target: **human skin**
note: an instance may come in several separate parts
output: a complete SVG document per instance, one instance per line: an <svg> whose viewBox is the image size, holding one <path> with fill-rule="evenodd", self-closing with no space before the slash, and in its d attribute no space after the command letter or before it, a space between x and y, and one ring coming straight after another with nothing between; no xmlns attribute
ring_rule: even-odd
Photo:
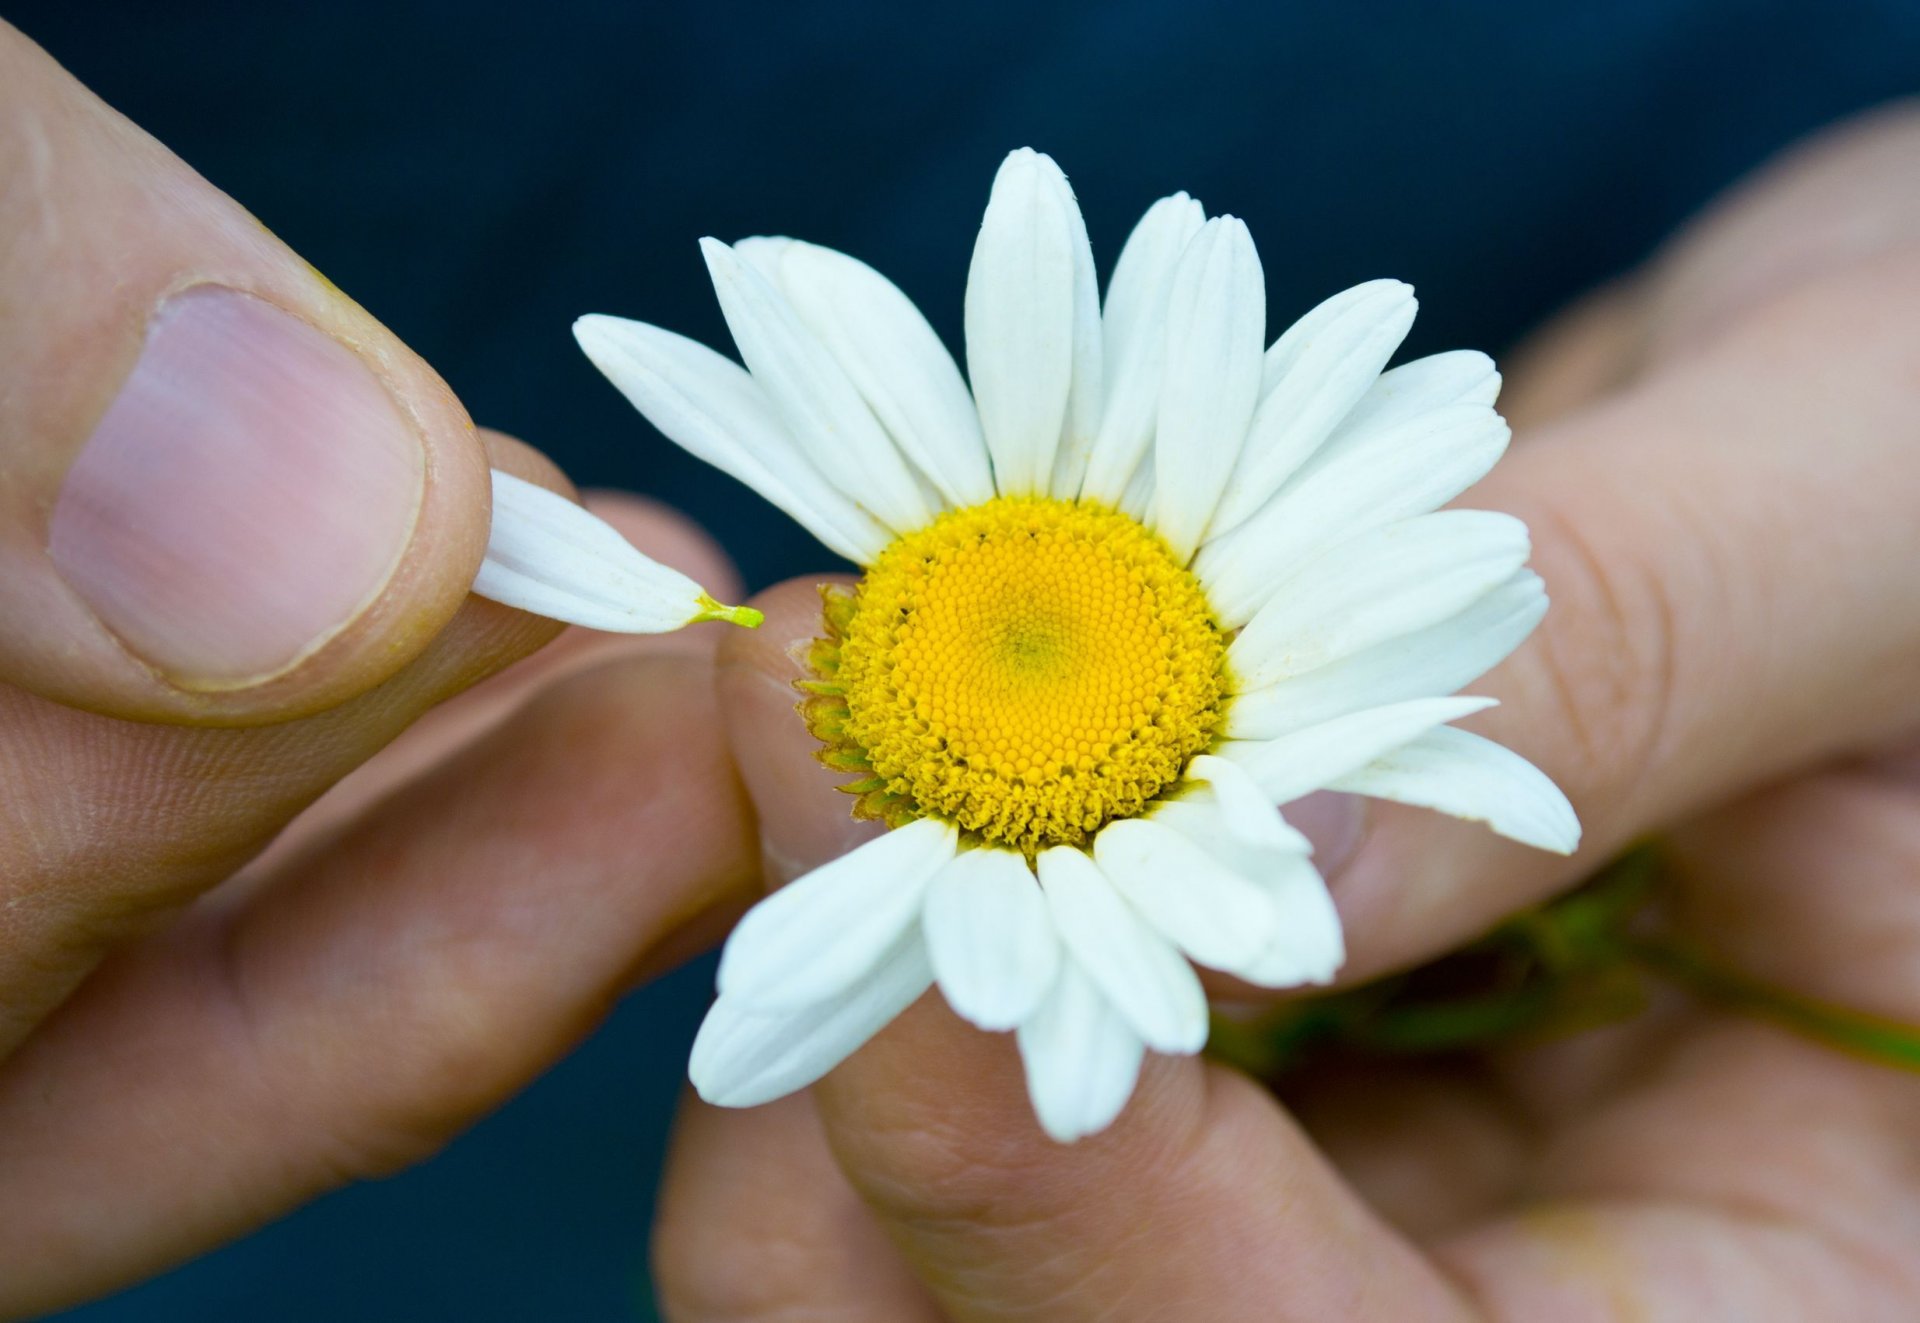
<svg viewBox="0 0 1920 1323"><path fill-rule="evenodd" d="M811 586L775 592L765 641L712 662L718 627L642 642L565 634L548 625L464 595L484 544L488 464L568 490L537 453L473 427L432 371L213 188L78 87L22 37L0 29L0 674L0 1316L30 1315L110 1290L237 1235L340 1183L387 1172L429 1153L560 1055L636 980L713 940L760 886L762 851L779 879L842 848L851 830L791 718L783 644L810 632ZM1869 163L1743 201L1638 288L1595 305L1510 375L1520 449L1474 500L1527 514L1557 603L1546 632L1495 680L1509 706L1490 727L1571 789L1595 840L1587 861L1649 824L1689 819L1678 835L1703 931L1754 973L1907 1017L1898 934L1899 816L1839 784L1851 811L1807 801L1788 855L1794 803L1702 813L1769 781L1867 749L1920 716L1903 569L1914 562L1913 349L1899 315L1915 285L1912 134L1895 124L1828 156ZM1525 1062L1343 1095L1338 1080L1299 1101L1320 1153L1261 1091L1215 1068L1160 1060L1112 1133L1065 1150L1038 1137L1004 1048L924 1004L809 1099L744 1114L690 1113L667 1194L659 1257L668 1308L684 1318L1231 1317L1249 1299L1260 1317L1416 1317L1473 1301L1532 1318L1521 1292L1557 1281L1496 1218L1521 1172L1587 1221L1547 1238L1583 1299L1597 1263L1631 1289L1659 1280L1583 1188L1551 1186L1541 1140L1555 1105L1570 1115L1617 1070L1644 1074L1651 1049L1630 1040L1522 1096ZM274 631L221 639L229 653L79 599L118 562L58 532L61 510L169 295L212 282L282 311L360 362L403 417L421 479L389 574L301 648L298 606L262 593ZM1909 1285L1831 1226L1900 1233L1902 1175L1871 1146L1912 1140L1853 1118L1914 1111L1892 1076L1735 1024L1767 1088L1744 1088L1686 1036L1685 1062L1751 1112L1717 1167L1689 1097L1642 1099L1703 1174L1774 1182L1720 1217L1725 1195L1664 1191L1690 1228L1657 1244L1700 1279L1768 1232L1763 1266L1825 1289L1842 1317L1870 1317ZM1432 955L1579 873L1416 815L1381 812L1335 883L1354 938L1354 978ZM596 505L640 545L728 596L730 574L711 542L666 511L614 496ZM1678 1166L1651 1122L1564 1136L1568 1154L1612 1179ZM1823 1118L1818 1136L1776 1135L1765 1100ZM1862 1153L1893 1194L1814 1168ZM1808 876L1844 878L1850 906L1793 884ZM1794 796L1859 770L1807 777L1773 793ZM1872 918L1873 940L1822 926ZM1381 1304L1348 1307L1358 1282Z"/></svg>
<svg viewBox="0 0 1920 1323"><path fill-rule="evenodd" d="M1920 1079L1664 991L1644 1017L1569 1040L1413 1066L1347 1066L1287 1080L1285 1104L1229 1067L1196 1059L1150 1058L1131 1104L1109 1131L1070 1147L1051 1144L1032 1120L1011 1040L975 1032L929 995L809 1094L745 1113L684 1104L653 1250L663 1311L677 1323L918 1320L1499 1321L1542 1323L1913 1319L1920 1307ZM1555 894L1634 839L1658 832L1674 877L1667 918L1686 942L1784 991L1920 1024L1920 320L1920 113L1897 107L1822 135L1736 190L1645 267L1569 312L1508 365L1513 453L1466 501L1526 517L1554 604L1539 634L1481 685L1504 706L1470 723L1537 762L1572 796L1587 830L1581 854L1564 862L1500 842L1475 826L1379 805L1327 863L1350 942L1349 985L1440 954L1517 908ZM764 631L722 643L719 693L776 884L862 839L791 719L789 642L813 630L813 586L792 582L763 595Z"/></svg>

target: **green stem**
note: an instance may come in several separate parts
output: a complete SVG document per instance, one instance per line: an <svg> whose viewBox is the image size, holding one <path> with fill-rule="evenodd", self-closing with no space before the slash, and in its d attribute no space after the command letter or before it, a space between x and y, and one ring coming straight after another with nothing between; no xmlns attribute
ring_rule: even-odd
<svg viewBox="0 0 1920 1323"><path fill-rule="evenodd" d="M1726 1009L1767 1018L1797 1033L1882 1064L1920 1073L1920 1027L1793 994L1717 964L1676 944L1628 937L1620 940L1621 951L1650 971Z"/></svg>

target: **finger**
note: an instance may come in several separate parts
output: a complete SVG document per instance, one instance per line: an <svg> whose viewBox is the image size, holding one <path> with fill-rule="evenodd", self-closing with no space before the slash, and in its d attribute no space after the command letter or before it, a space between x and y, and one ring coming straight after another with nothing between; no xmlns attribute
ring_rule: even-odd
<svg viewBox="0 0 1920 1323"><path fill-rule="evenodd" d="M1901 567L1920 559L1920 466L1906 440L1920 411L1903 357L1912 332L1891 311L1890 290L1920 291L1920 249L1847 275L1796 288L1689 357L1538 435L1475 493L1475 502L1525 518L1554 605L1536 638L1477 689L1505 702L1475 725L1538 763L1573 799L1587 831L1584 859L1556 866L1461 825L1403 810L1369 809L1373 825L1333 885L1351 936L1348 978L1363 978L1441 951L1560 885L1627 840L1800 767L1871 744L1920 717L1920 626Z"/></svg>
<svg viewBox="0 0 1920 1323"><path fill-rule="evenodd" d="M553 638L557 625L472 598L422 655L387 683L317 716L256 729L186 728L105 718L0 684L0 850L0 896L7 916L0 945L0 1058L72 990L110 947L146 931L202 891L228 878L328 787L380 750L419 715ZM491 436L501 467L531 480L563 483L549 462L524 446Z"/></svg>
<svg viewBox="0 0 1920 1323"><path fill-rule="evenodd" d="M823 1081L817 1092L831 1145L848 1176L947 1312L956 1319L1323 1319L1356 1316L1354 1301L1365 1299L1367 1317L1415 1320L1465 1317L1449 1286L1350 1194L1268 1096L1242 1078L1193 1059L1150 1059L1132 1102L1110 1130L1070 1147L1054 1143L1036 1125L1011 1039L976 1032L928 996ZM818 594L809 583L788 583L759 599L768 623L754 636L721 644L721 694L730 740L759 817L765 855L785 871L816 866L840 852L850 838L847 799L835 790L836 777L813 760L805 731L793 715L791 644L817 631Z"/></svg>
<svg viewBox="0 0 1920 1323"><path fill-rule="evenodd" d="M422 1157L570 1047L637 975L685 947L689 932L730 914L756 878L749 821L721 743L707 665L667 654L623 660L562 680L458 757L371 810L321 855L304 859L237 912L210 906L108 965L14 1057L0 1083L0 1311L34 1314L211 1246L345 1181L385 1173Z"/></svg>
<svg viewBox="0 0 1920 1323"><path fill-rule="evenodd" d="M689 1096L681 1108L655 1221L652 1260L661 1311L673 1323L938 1323L943 1317L832 1160L812 1098L800 1094L746 1113L713 1108Z"/></svg>
<svg viewBox="0 0 1920 1323"><path fill-rule="evenodd" d="M10 182L1 197L0 433L9 439L0 478L0 681L91 711L141 719L231 724L278 721L319 710L368 689L422 651L463 602L485 549L489 507L486 457L461 406L423 363L243 210L87 92L20 34L0 24L0 170Z"/></svg>
<svg viewBox="0 0 1920 1323"><path fill-rule="evenodd" d="M1523 1217L1490 1222L1440 1247L1443 1257L1501 1318L1553 1318L1576 1312L1602 1287L1616 1317L1656 1318L1904 1318L1920 1298L1909 1250L1920 1203L1900 1157L1914 1145L1920 1079L1748 1016L1692 1002L1684 1022L1543 1140L1530 1175L1531 1208ZM1778 989L1910 1023L1920 1014L1920 904L1911 882L1920 863L1920 806L1911 789L1859 768L1846 767L1768 790L1683 828L1664 852L1677 884L1668 898L1686 942L1719 963ZM1530 1063L1534 1074L1559 1074L1552 1060Z"/></svg>

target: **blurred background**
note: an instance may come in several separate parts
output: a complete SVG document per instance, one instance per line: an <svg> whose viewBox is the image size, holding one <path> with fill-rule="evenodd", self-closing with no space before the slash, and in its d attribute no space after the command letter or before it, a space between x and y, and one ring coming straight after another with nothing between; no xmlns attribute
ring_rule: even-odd
<svg viewBox="0 0 1920 1323"><path fill-rule="evenodd" d="M1030 144L1055 156L1074 182L1103 273L1146 203L1177 188L1247 220L1262 250L1274 331L1326 295L1365 277L1397 276L1417 286L1423 309L1405 354L1475 346L1498 354L1568 299L1633 265L1714 193L1790 141L1841 115L1914 90L1920 65L1920 2L1619 0L1611 4L1061 3L979 0L964 6L685 3L401 4L351 0L315 5L14 0L5 15L91 87L227 191L439 368L478 420L544 447L584 485L627 486L681 506L716 533L756 588L831 560L783 516L663 442L578 355L567 327L587 310L631 315L727 346L694 240L782 232L852 251L894 278L957 349L965 268L992 172L1007 149ZM438 1158L390 1181L344 1191L239 1244L111 1300L60 1316L75 1323L180 1320L651 1319L646 1234L668 1121L713 971L705 961L635 993L575 1056Z"/></svg>

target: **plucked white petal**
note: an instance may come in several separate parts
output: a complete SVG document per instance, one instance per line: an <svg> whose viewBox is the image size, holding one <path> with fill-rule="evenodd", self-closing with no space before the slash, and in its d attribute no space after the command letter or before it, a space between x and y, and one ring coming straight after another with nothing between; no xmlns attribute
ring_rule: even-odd
<svg viewBox="0 0 1920 1323"><path fill-rule="evenodd" d="M984 847L961 853L942 869L927 892L923 916L925 938L940 989L955 1012L984 1030L1008 1030L1028 1019L1050 989L1060 963L1059 944L1040 887L1022 854Z"/></svg>
<svg viewBox="0 0 1920 1323"><path fill-rule="evenodd" d="M1255 247L1244 223L1229 215L1209 220L1188 245L1177 266L1168 298L1162 376L1154 444L1156 481L1154 527L1183 564L1200 544L1235 463L1259 392L1266 315L1264 277Z"/></svg>
<svg viewBox="0 0 1920 1323"><path fill-rule="evenodd" d="M734 246L771 277L806 326L830 352L897 445L953 506L962 507L990 500L994 493L990 464L972 397L950 353L913 302L884 276L860 260L828 248L793 240L746 240Z"/></svg>
<svg viewBox="0 0 1920 1323"><path fill-rule="evenodd" d="M587 315L574 322L574 335L588 357L647 419L669 439L698 458L727 472L796 520L832 551L857 563L868 563L892 539L888 530L826 479L786 429L748 371L698 342L647 324L604 315Z"/></svg>
<svg viewBox="0 0 1920 1323"><path fill-rule="evenodd" d="M1035 1015L1019 1028L1018 1039L1030 1096L1042 1128L1052 1139L1066 1144L1107 1128L1123 1109L1134 1088L1144 1055L1143 1042L1085 974L1070 960L1063 965L1053 991Z"/></svg>
<svg viewBox="0 0 1920 1323"><path fill-rule="evenodd" d="M1526 525L1514 516L1487 511L1446 510L1401 521L1360 535L1315 558L1277 588L1230 646L1227 659L1237 692L1246 692L1281 681L1457 615L1523 567L1531 548Z"/></svg>
<svg viewBox="0 0 1920 1323"><path fill-rule="evenodd" d="M921 819L881 836L800 877L756 904L734 929L723 950L717 979L721 996L743 1007L768 1013L792 1010L832 998L864 977L918 916L930 881L955 857L957 837L953 827L933 819Z"/></svg>
<svg viewBox="0 0 1920 1323"><path fill-rule="evenodd" d="M1104 356L1100 296L1091 247L1077 200L1068 189L1066 203L1071 224L1074 262L1072 381L1048 490L1055 498L1072 499L1079 495L1100 423L1103 400Z"/></svg>
<svg viewBox="0 0 1920 1323"><path fill-rule="evenodd" d="M1274 803L1283 804L1325 787L1433 728L1495 705L1495 700L1468 696L1416 700L1366 709L1269 741L1230 741L1220 747L1220 754L1243 764Z"/></svg>
<svg viewBox="0 0 1920 1323"><path fill-rule="evenodd" d="M965 331L969 374L998 489L1001 495L1044 495L1048 489L1073 383L1076 346L1076 242L1072 198L1063 175L1051 159L1026 148L1008 156L998 171L972 257L965 297Z"/></svg>
<svg viewBox="0 0 1920 1323"><path fill-rule="evenodd" d="M1337 436L1257 513L1240 526L1203 546L1194 567L1224 625L1242 626L1304 559L1358 534L1410 516L1434 511L1485 475L1505 449L1510 434L1503 420L1484 405L1461 404L1430 411L1396 425Z"/></svg>
<svg viewBox="0 0 1920 1323"><path fill-rule="evenodd" d="M492 519L486 552L472 589L475 594L525 611L593 629L625 633L669 632L700 619L758 620L758 614L719 605L687 576L651 560L628 543L616 530L580 506L547 489L497 470L492 472Z"/></svg>
<svg viewBox="0 0 1920 1323"><path fill-rule="evenodd" d="M1094 839L1094 858L1100 869L1145 918L1196 961L1219 969L1245 963L1271 940L1273 914L1260 890L1179 832L1153 819L1137 818L1110 822Z"/></svg>
<svg viewBox="0 0 1920 1323"><path fill-rule="evenodd" d="M832 355L806 327L785 298L755 266L727 245L708 237L700 242L720 305L744 362L814 466L851 498L896 532L910 531L930 521L934 514L902 455Z"/></svg>
<svg viewBox="0 0 1920 1323"><path fill-rule="evenodd" d="M1345 434L1399 425L1421 414L1456 404L1477 404L1492 407L1503 382L1491 358L1479 351L1459 350L1439 353L1405 363L1382 374L1343 420L1338 431Z"/></svg>
<svg viewBox="0 0 1920 1323"><path fill-rule="evenodd" d="M1310 311L1276 341L1265 357L1263 396L1214 523L1216 532L1226 532L1250 517L1326 441L1378 379L1381 370L1410 328L1418 308L1411 287L1394 280L1375 280L1342 292Z"/></svg>
<svg viewBox="0 0 1920 1323"><path fill-rule="evenodd" d="M1268 796L1242 764L1216 755L1200 755L1191 760L1184 774L1186 780L1205 784L1229 835L1259 848L1304 854L1312 849L1308 840L1283 820L1272 798Z"/></svg>
<svg viewBox="0 0 1920 1323"><path fill-rule="evenodd" d="M1182 250L1206 220L1201 204L1180 192L1152 205L1129 236L1111 275L1102 319L1104 342L1104 402L1099 431L1081 491L1085 499L1119 505L1152 440L1157 414L1168 293Z"/></svg>
<svg viewBox="0 0 1920 1323"><path fill-rule="evenodd" d="M1451 694L1471 683L1508 657L1531 633L1547 611L1547 597L1539 577L1523 569L1462 612L1425 629L1388 640L1314 670L1236 697L1228 708L1225 735L1236 740L1270 739L1369 707Z"/></svg>
<svg viewBox="0 0 1920 1323"><path fill-rule="evenodd" d="M932 971L918 927L910 927L867 976L838 996L789 1013L763 1014L723 995L710 1010L697 1035L689 1064L689 1077L699 1095L711 1105L746 1108L769 1102L811 1085L852 1054L932 986Z"/></svg>
<svg viewBox="0 0 1920 1323"><path fill-rule="evenodd" d="M1150 1048L1170 1054L1192 1054L1204 1046L1209 1025L1205 993L1192 967L1159 931L1140 916L1080 848L1057 846L1041 854L1037 860L1040 879L1057 933L1071 961L1075 961Z"/></svg>
<svg viewBox="0 0 1920 1323"><path fill-rule="evenodd" d="M1336 781L1331 788L1434 809L1457 817L1486 823L1496 833L1536 848L1569 855L1577 848L1581 833L1577 816L1561 790L1531 763L1501 745L1468 732L1444 727L1431 731Z"/></svg>
<svg viewBox="0 0 1920 1323"><path fill-rule="evenodd" d="M1250 840L1232 830L1217 800L1206 800L1190 795L1156 808L1152 820L1182 835L1222 866L1257 890L1269 913L1268 940L1239 959L1215 967L1259 985L1276 987L1329 981L1345 958L1339 917L1298 833L1283 823L1284 833L1300 840L1300 849L1290 844L1277 848Z"/></svg>

